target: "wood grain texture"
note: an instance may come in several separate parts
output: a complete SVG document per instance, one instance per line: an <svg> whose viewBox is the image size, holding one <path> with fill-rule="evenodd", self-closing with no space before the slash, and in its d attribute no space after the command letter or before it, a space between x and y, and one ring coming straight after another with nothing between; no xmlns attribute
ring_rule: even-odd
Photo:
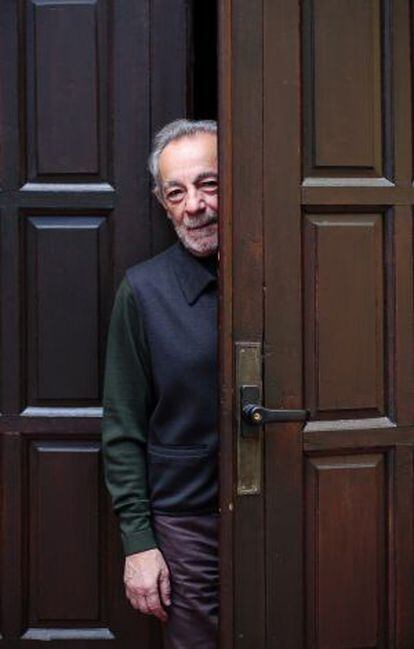
<svg viewBox="0 0 414 649"><path fill-rule="evenodd" d="M98 499L101 479L99 449L97 444L73 441L60 442L33 442L30 446L30 476L28 485L30 502L29 561L30 568L29 609L30 626L58 626L69 627L88 623L103 627L100 584L101 554L95 551L99 543L100 522L98 517L99 505Z"/></svg>
<svg viewBox="0 0 414 649"><path fill-rule="evenodd" d="M305 214L304 218L305 310L306 400L314 418L335 418L341 416L355 417L355 411L365 411L369 417L384 415L385 386L384 365L384 332L385 326L383 234L383 218L381 214L358 214L348 213Z"/></svg>
<svg viewBox="0 0 414 649"><path fill-rule="evenodd" d="M100 393L99 376L103 366L104 352L101 333L110 313L102 311L104 293L107 289L101 280L110 277L108 268L109 250L108 228L105 217L59 216L29 217L25 224L27 231L27 279L29 308L27 313L28 351L28 405L98 406Z"/></svg>
<svg viewBox="0 0 414 649"><path fill-rule="evenodd" d="M392 311L395 323L395 373L394 380L395 386L394 409L394 417L400 426L414 423L414 364L412 360L414 353L414 333L412 324L414 319L414 259L413 236L413 205L396 207L394 221L394 247L393 251L395 307Z"/></svg>
<svg viewBox="0 0 414 649"><path fill-rule="evenodd" d="M411 646L414 638L414 586L412 576L414 568L414 559L412 550L414 542L413 519L414 474L413 451L414 444L397 446L395 450L394 471L392 476L394 493L394 502L390 502L388 515L393 521L393 543L391 547L393 554L391 558L390 571L392 580L388 585L392 605L389 625L391 638L395 639L395 647Z"/></svg>
<svg viewBox="0 0 414 649"><path fill-rule="evenodd" d="M300 8L298 4L285 0L274 2L266 0L264 12L264 110L263 116L264 158L264 355L264 403L269 408L301 408L303 404L301 232L300 187L301 177L300 134ZM302 451L301 427L297 422L267 425L265 430L266 538L266 605L267 647L287 646L297 649L303 646L304 632L303 590Z"/></svg>
<svg viewBox="0 0 414 649"><path fill-rule="evenodd" d="M23 448L19 434L11 431L1 436L1 525L2 541L0 558L1 588L1 635L6 641L18 638L24 627L24 601L22 589L23 585L22 579L16 579L16 575L24 575L27 566L26 559L27 555L23 546L23 529L24 503L22 490L24 477Z"/></svg>
<svg viewBox="0 0 414 649"><path fill-rule="evenodd" d="M264 1L263 8L263 64L256 70L246 66L252 88L257 88L263 75L263 113L257 115L263 126L263 339L264 405L271 408L308 408L311 419L304 425L279 423L265 426L265 536L266 648L278 647L339 649L343 647L410 647L413 643L412 565L413 375L412 210L413 206L411 124L412 47L409 40L410 2L351 2L318 0L300 3ZM242 176L257 153L241 127L250 103L232 103L241 144ZM256 265L244 293L247 302L234 310L236 327L258 303L249 300L251 285L259 286ZM249 222L244 232L235 234L232 241L243 247L245 234L259 247ZM252 514L236 500L236 522ZM244 198L249 203L256 194L245 179ZM250 316L251 335L257 334L258 314ZM257 625L251 636L260 645L263 639ZM240 289L235 282L233 304L241 302ZM239 539L250 549L253 535ZM255 10L258 17L263 6L257 1ZM232 185L234 202L239 185ZM245 24L236 27L244 35Z"/></svg>
<svg viewBox="0 0 414 649"><path fill-rule="evenodd" d="M219 584L220 607L219 622L219 644L221 648L234 646L234 595L235 575L234 546L234 499L236 487L236 452L234 436L234 368L233 319L233 196L232 192L233 140L234 135L232 127L233 106L232 101L232 59L233 53L232 30L232 0L224 0L218 4L218 18L219 112L220 135L219 142L219 184L222 189L219 196L219 240L220 244L218 277L219 283L218 359L219 369L219 429L220 441L219 474L220 493L219 564L220 575Z"/></svg>
<svg viewBox="0 0 414 649"><path fill-rule="evenodd" d="M1 490L0 565L0 644L16 647L42 645L47 640L52 647L106 647L159 649L161 642L159 625L129 608L124 595L122 580L123 559L115 521L104 493L98 458L103 366L106 334L114 293L127 267L158 252L173 240L172 231L163 232L160 220L152 219L149 175L146 168L152 130L168 119L187 114L187 74L191 74L190 43L182 34L191 35L184 1L172 16L155 0L116 2L112 0L4 0L0 13L0 247L0 337L1 375L0 398Z"/></svg>
<svg viewBox="0 0 414 649"><path fill-rule="evenodd" d="M259 117L263 111L262 60L262 2L252 2L248 0L238 0L232 3L232 58L229 62L232 88L232 165L230 182L232 186L232 231L233 341L261 342L263 322L263 236L262 150L262 126ZM265 647L265 577L263 496L258 495L235 498L234 534L237 541L234 547L234 566L235 574L234 597L234 642L236 647L254 646L260 649Z"/></svg>
<svg viewBox="0 0 414 649"><path fill-rule="evenodd" d="M36 149L30 153L37 161L39 175L72 174L97 174L99 169L98 134L98 88L103 79L99 79L97 55L101 54L97 41L96 2L49 4L33 1L33 14L34 56L30 52L29 59L35 67L32 77L35 86L30 89L36 98L34 103L36 128ZM29 166L36 166L34 160ZM76 39L72 38L76 29Z"/></svg>
<svg viewBox="0 0 414 649"><path fill-rule="evenodd" d="M307 646L323 649L342 646L353 647L385 647L384 629L386 622L385 554L387 510L385 492L387 481L383 456L374 453L369 455L330 456L310 458L307 463L307 585L308 597Z"/></svg>
<svg viewBox="0 0 414 649"><path fill-rule="evenodd" d="M382 150L381 61L381 23L380 2L376 0L365 2L337 0L314 0L311 22L306 28L313 31L314 85L313 94L314 114L313 152L315 169L328 168L353 169L361 168L365 174L369 168L376 175L382 175ZM312 78L311 74L307 76L308 83Z"/></svg>

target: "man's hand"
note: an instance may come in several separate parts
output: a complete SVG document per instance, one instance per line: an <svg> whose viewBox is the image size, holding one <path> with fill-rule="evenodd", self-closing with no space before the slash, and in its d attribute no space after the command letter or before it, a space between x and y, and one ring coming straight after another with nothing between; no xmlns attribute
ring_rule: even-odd
<svg viewBox="0 0 414 649"><path fill-rule="evenodd" d="M125 561L124 580L126 596L134 608L145 614L152 614L159 618L162 622L167 622L168 616L164 607L168 607L171 603L170 594L171 592L169 570L161 552L157 549L150 549L150 550L130 555L126 557Z"/></svg>

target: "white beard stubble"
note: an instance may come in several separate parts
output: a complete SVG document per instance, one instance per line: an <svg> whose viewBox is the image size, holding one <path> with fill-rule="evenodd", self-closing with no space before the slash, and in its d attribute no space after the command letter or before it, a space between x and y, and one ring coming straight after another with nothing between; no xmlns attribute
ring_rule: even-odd
<svg viewBox="0 0 414 649"><path fill-rule="evenodd" d="M199 217L191 217L191 219L184 218L181 224L177 225L173 222L175 232L182 243L187 250L196 256L204 257L214 253L218 250L218 239L217 212L210 211ZM201 226L206 226L212 232L205 231ZM202 228L200 231L196 228Z"/></svg>

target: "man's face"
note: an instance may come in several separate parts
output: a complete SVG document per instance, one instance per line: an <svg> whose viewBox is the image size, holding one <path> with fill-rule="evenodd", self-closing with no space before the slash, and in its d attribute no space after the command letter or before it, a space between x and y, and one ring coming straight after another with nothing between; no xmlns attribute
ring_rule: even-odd
<svg viewBox="0 0 414 649"><path fill-rule="evenodd" d="M169 143L162 152L159 159L159 170L161 190L160 200L167 212L168 217L172 220L177 235L187 249L196 256L203 257L216 252L218 245L218 224L217 220L218 200L217 153L217 136L210 133L197 133L199 134L184 137Z"/></svg>

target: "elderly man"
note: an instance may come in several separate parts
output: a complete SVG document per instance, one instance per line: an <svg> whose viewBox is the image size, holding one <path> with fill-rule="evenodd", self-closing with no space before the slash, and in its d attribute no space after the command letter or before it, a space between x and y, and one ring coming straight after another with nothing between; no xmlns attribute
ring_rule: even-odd
<svg viewBox="0 0 414 649"><path fill-rule="evenodd" d="M216 122L179 120L165 126L156 136L149 163L155 186L154 191L178 235L178 241L162 253L129 269L118 290L112 315L108 341L104 395L103 444L106 482L119 518L125 556L124 579L127 597L134 608L146 614L155 614L164 624L165 644L168 649L214 649L216 643L218 598L217 539L217 407L216 344L218 223L217 132Z"/></svg>

